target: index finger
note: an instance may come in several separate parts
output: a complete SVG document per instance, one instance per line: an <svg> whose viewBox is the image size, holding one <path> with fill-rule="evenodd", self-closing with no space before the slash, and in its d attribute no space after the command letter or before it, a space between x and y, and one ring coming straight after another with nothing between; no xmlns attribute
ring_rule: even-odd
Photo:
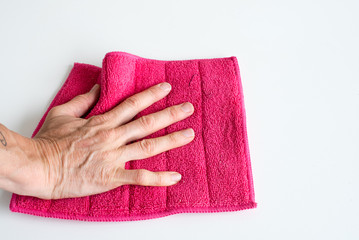
<svg viewBox="0 0 359 240"><path fill-rule="evenodd" d="M170 84L166 82L162 82L151 87L139 93L135 94L128 98L111 110L103 114L102 115L102 119L106 119L106 122L109 127L117 127L126 123L131 120L134 116L154 103L160 100L166 96L170 92L171 88Z"/></svg>

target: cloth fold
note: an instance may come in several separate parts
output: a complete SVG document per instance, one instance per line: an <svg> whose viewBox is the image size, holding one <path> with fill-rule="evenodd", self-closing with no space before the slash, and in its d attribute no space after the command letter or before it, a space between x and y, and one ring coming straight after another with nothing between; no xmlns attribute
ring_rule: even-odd
<svg viewBox="0 0 359 240"><path fill-rule="evenodd" d="M94 84L99 83L102 88L98 102L83 118L88 118L108 111L130 96L158 83L166 81L172 85L172 91L164 98L137 114L134 119L186 101L192 102L194 109L193 115L145 137L150 138L161 136L190 127L195 130L195 139L188 144L146 159L127 162L126 169L144 168L153 171L176 171L182 174L182 179L178 184L167 187L160 187L125 185L104 193L84 197L52 200L46 200L28 196L13 194L10 204L11 211L46 217L91 221L129 221L156 218L178 213L188 213L237 211L256 207L247 135L243 93L237 57L179 60L169 61L144 58L124 52L108 52L102 61L102 68L84 63L75 63L67 79L53 100L33 133L32 138L36 135L43 123L49 110L53 107L65 103L77 95L88 92Z"/></svg>

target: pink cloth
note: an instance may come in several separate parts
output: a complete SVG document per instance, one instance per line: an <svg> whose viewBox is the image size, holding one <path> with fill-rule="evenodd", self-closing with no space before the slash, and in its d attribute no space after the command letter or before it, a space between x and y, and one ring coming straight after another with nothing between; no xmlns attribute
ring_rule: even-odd
<svg viewBox="0 0 359 240"><path fill-rule="evenodd" d="M192 116L169 126L146 137L147 138L162 136L172 132L191 127L195 130L195 139L186 145L157 155L147 159L127 162L126 169L143 168L154 171L176 171L182 174L182 179L178 184L167 187L157 187L125 185L104 193L85 197L54 200L44 200L38 198L13 194L10 205L11 211L47 217L93 221L122 221L141 220L161 217L176 213L237 211L256 207L247 137L243 95L238 64L236 57L166 61L142 58L125 52L110 52L104 57L102 68L76 62L66 81L54 99L32 135L34 137L42 125L49 110L54 106L65 103L77 95L89 91L95 83L99 83L101 87L100 97L97 103L85 117L101 114L111 109L128 97L158 83L166 81L172 85L172 90L167 96L138 114L135 119L173 105L188 101L192 103L195 110Z"/></svg>

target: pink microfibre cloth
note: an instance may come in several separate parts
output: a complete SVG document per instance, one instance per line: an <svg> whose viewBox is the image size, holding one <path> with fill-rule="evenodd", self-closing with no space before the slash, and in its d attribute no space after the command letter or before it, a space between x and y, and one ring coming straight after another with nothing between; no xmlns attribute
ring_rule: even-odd
<svg viewBox="0 0 359 240"><path fill-rule="evenodd" d="M11 211L47 217L91 221L125 221L142 220L162 217L178 213L218 212L237 211L256 207L247 137L244 101L239 69L236 57L204 59L176 60L169 61L144 58L123 52L109 52L103 59L102 68L87 64L75 63L67 79L55 97L32 135L34 137L42 125L48 112L52 107L65 103L77 95L82 94L90 90L94 84L99 83L101 88L100 96L96 104L84 118L104 113L113 108L130 96L142 91L160 82L169 82L172 86L171 92L164 98L137 114L134 119L188 101L194 105L194 113L189 117L145 137L152 138L161 136L190 127L195 130L195 137L190 143L146 159L126 162L126 169L137 169L142 168L154 171L178 171L182 176L181 182L168 187L124 185L104 193L84 197L50 200L13 194L10 205Z"/></svg>

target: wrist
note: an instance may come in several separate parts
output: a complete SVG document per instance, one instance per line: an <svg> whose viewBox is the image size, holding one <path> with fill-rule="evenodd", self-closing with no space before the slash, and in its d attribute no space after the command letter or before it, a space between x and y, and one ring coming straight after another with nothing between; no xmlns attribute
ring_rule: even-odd
<svg viewBox="0 0 359 240"><path fill-rule="evenodd" d="M28 138L21 135L8 129L4 125L0 124L0 170L0 188L12 192L20 194L28 194L27 188L28 182L32 180L29 179L29 175L28 168L33 169L36 164L36 160L39 160L39 155L36 150L34 142L31 138Z"/></svg>

